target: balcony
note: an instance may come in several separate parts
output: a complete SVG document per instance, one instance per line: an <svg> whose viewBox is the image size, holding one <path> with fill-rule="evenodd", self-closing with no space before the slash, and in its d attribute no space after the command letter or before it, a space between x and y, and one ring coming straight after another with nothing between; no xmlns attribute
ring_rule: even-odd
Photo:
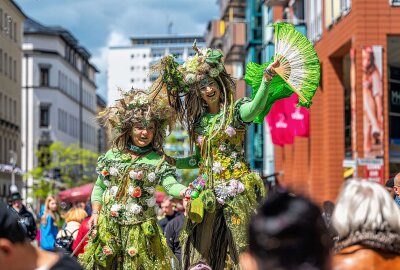
<svg viewBox="0 0 400 270"><path fill-rule="evenodd" d="M246 41L246 23L231 23L228 24L222 39L223 45L222 49L225 56L225 60L227 63L234 62L244 62L246 53L245 49Z"/></svg>
<svg viewBox="0 0 400 270"><path fill-rule="evenodd" d="M220 15L221 19L227 20L240 19L245 19L245 15L246 1L244 0L221 0L220 3Z"/></svg>
<svg viewBox="0 0 400 270"><path fill-rule="evenodd" d="M222 44L221 39L224 33L225 29L225 25L224 21L220 20L213 20L208 23L207 30L205 37L206 47L213 48L221 48Z"/></svg>
<svg viewBox="0 0 400 270"><path fill-rule="evenodd" d="M289 0L265 0L265 4L268 6L287 6L289 2Z"/></svg>

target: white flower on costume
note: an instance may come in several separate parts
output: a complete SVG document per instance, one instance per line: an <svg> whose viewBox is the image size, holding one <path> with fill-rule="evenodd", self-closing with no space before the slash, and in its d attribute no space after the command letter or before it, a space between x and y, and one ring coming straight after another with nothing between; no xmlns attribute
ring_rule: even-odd
<svg viewBox="0 0 400 270"><path fill-rule="evenodd" d="M146 187L144 188L146 192L150 194L154 194L155 190L155 188L153 187Z"/></svg>
<svg viewBox="0 0 400 270"><path fill-rule="evenodd" d="M236 152L232 152L231 154L231 158L235 158L234 159L237 157L237 153Z"/></svg>
<svg viewBox="0 0 400 270"><path fill-rule="evenodd" d="M112 205L110 210L114 212L116 212L120 211L121 207L121 205L119 204L114 204Z"/></svg>
<svg viewBox="0 0 400 270"><path fill-rule="evenodd" d="M240 169L242 166L241 162L236 162L234 166L234 169Z"/></svg>
<svg viewBox="0 0 400 270"><path fill-rule="evenodd" d="M218 174L222 172L222 171L226 169L220 164L222 163L218 162L214 162L213 165L212 169L214 172L214 173Z"/></svg>
<svg viewBox="0 0 400 270"><path fill-rule="evenodd" d="M142 207L140 205L136 204L132 204L130 207L130 209L129 209L131 213L135 214L135 215L140 213L141 211L142 213Z"/></svg>
<svg viewBox="0 0 400 270"><path fill-rule="evenodd" d="M218 198L216 199L219 204L224 205L225 203L225 202L222 198Z"/></svg>
<svg viewBox="0 0 400 270"><path fill-rule="evenodd" d="M149 182L154 182L156 179L156 174L154 172L150 172L152 173L149 173L147 177Z"/></svg>
<svg viewBox="0 0 400 270"><path fill-rule="evenodd" d="M128 189L128 194L132 194L133 190L134 192L134 187L130 185Z"/></svg>
<svg viewBox="0 0 400 270"><path fill-rule="evenodd" d="M231 137L236 134L236 131L233 127L229 126L228 126L225 131L226 134Z"/></svg>
<svg viewBox="0 0 400 270"><path fill-rule="evenodd" d="M148 199L147 198L146 202L148 206L149 207L154 207L156 203L156 198L154 197L152 197Z"/></svg>
<svg viewBox="0 0 400 270"><path fill-rule="evenodd" d="M110 175L114 176L118 176L119 172L117 168L113 167L111 167L109 171Z"/></svg>
<svg viewBox="0 0 400 270"><path fill-rule="evenodd" d="M222 143L219 147L220 152L221 151L225 151L226 150L226 146L223 144Z"/></svg>
<svg viewBox="0 0 400 270"><path fill-rule="evenodd" d="M111 183L109 180L103 180L104 185L107 187L109 187Z"/></svg>
<svg viewBox="0 0 400 270"><path fill-rule="evenodd" d="M118 191L118 187L116 186L112 186L110 190L111 197L112 196L116 196L116 195Z"/></svg>
<svg viewBox="0 0 400 270"><path fill-rule="evenodd" d="M129 173L130 178L134 180L137 179L138 173L135 171L131 170Z"/></svg>

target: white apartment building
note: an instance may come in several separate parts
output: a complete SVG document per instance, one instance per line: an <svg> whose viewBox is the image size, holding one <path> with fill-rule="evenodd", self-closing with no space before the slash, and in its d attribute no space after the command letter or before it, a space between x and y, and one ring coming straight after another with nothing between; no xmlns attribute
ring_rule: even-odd
<svg viewBox="0 0 400 270"><path fill-rule="evenodd" d="M86 149L97 151L96 92L95 76L98 71L90 61L91 55L84 47L80 46L75 37L67 30L61 27L51 27L45 26L31 19L26 19L24 26L23 56L22 67L23 71L22 82L22 130L21 134L22 146L22 169L28 171L37 166L38 162L35 152L42 146L47 146L53 142L60 141L67 145L75 143ZM31 181L28 186L32 185Z"/></svg>
<svg viewBox="0 0 400 270"><path fill-rule="evenodd" d="M204 40L204 36L184 35L156 35L158 36L140 37L135 37L131 38L131 45L126 47L113 47L109 48L108 59L108 103L111 104L121 97L117 89L128 90L132 88L145 89L149 88L155 79L154 74L151 77L150 70L150 66L155 63L161 58L166 55L176 55L179 61L184 61L189 56L196 54L192 49L193 42L197 39L197 46L200 48L205 46Z"/></svg>

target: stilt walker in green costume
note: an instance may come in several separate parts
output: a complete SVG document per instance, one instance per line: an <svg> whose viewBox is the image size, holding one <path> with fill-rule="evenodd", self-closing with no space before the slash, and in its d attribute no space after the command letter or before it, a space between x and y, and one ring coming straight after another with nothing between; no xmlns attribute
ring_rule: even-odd
<svg viewBox="0 0 400 270"><path fill-rule="evenodd" d="M170 163L175 163L177 168L199 168L199 176L191 185L186 195L191 196L189 218L182 233L183 253L183 268L187 270L190 265L199 261L203 261L209 264L213 270L219 270L224 269L226 261L230 261L231 269L239 269L239 253L247 247L246 229L250 218L259 201L266 195L262 180L259 175L251 171L245 157L244 144L246 127L262 112L267 105L269 86L269 82L275 74L273 68L279 66L279 62L275 62L268 67L257 92L253 99L245 98L234 101L234 95L235 83L225 69L223 62L223 54L218 50L205 49L201 51L194 45L197 54L188 60L180 67L171 56L163 58L157 70L160 74L159 80L154 83L153 91L156 95L162 88L166 88L169 96L170 105L178 112L178 117L188 129L191 145L195 145L195 154L187 158L171 159Z"/></svg>
<svg viewBox="0 0 400 270"><path fill-rule="evenodd" d="M178 269L179 265L166 243L164 236L156 221L155 207L156 203L155 192L156 185L162 185L169 194L175 197L182 197L187 188L175 180L175 171L165 160L162 149L167 129L172 127L175 119L173 110L169 107L168 102L160 97L152 98L140 91L130 91L112 107L106 109L100 116L116 131L112 149L98 159L97 169L99 176L92 194L92 200L93 214L89 223L97 226L84 252L79 258L80 263L88 270L97 269L121 269L125 270L144 269Z"/></svg>

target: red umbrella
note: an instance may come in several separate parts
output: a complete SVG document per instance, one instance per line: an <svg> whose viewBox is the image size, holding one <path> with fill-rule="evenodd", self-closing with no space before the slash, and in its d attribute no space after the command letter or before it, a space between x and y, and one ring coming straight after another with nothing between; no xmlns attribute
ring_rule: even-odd
<svg viewBox="0 0 400 270"><path fill-rule="evenodd" d="M59 192L58 196L61 201L78 202L84 202L90 199L90 198L94 185L93 183L89 183L81 186L69 189Z"/></svg>

